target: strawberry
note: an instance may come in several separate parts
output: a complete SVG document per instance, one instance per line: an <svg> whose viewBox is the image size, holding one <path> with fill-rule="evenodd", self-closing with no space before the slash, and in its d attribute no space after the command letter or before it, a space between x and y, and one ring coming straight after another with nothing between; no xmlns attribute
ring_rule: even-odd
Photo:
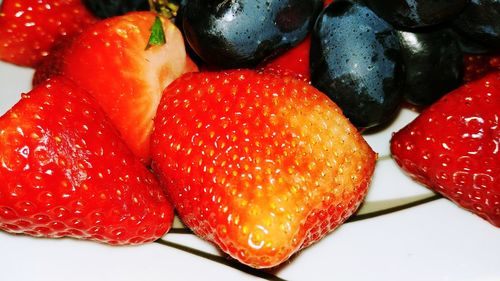
<svg viewBox="0 0 500 281"><path fill-rule="evenodd" d="M167 20L162 20L166 44L147 48L148 42L155 17L153 12L134 12L126 15L106 19L92 26L72 40L71 44L58 53L58 57L49 59L56 66L51 68L45 64L37 73L38 77L49 77L55 73L68 77L83 89L93 95L113 122L126 142L132 150L144 163L148 163L150 159L149 146L154 117L163 89L172 81L183 73L197 70L196 66L186 54L183 38L176 26Z"/></svg>
<svg viewBox="0 0 500 281"><path fill-rule="evenodd" d="M467 54L464 57L464 81L468 82L482 77L488 73L496 71L500 71L500 54L479 55Z"/></svg>
<svg viewBox="0 0 500 281"><path fill-rule="evenodd" d="M334 1L332 0L324 0L324 5L325 7L332 3Z"/></svg>
<svg viewBox="0 0 500 281"><path fill-rule="evenodd" d="M469 83L448 94L424 111L413 121L394 135L391 141L391 149L394 159L403 170L416 180L448 198L462 207L471 211L484 218L496 226L500 228L500 110L500 72L496 72Z"/></svg>
<svg viewBox="0 0 500 281"><path fill-rule="evenodd" d="M302 80L306 82L310 82L309 57L311 41L310 36L307 36L301 43L273 59L267 62L262 66L262 70L268 72L283 76L291 76ZM332 0L324 0L324 8L334 1Z"/></svg>
<svg viewBox="0 0 500 281"><path fill-rule="evenodd" d="M50 78L54 76L58 76L62 70L63 63L62 59L61 59L71 46L74 40L74 36L68 36L63 38L53 45L49 52L47 56L41 59L35 68L35 71L33 76L32 85L37 87L37 85L45 82L45 80Z"/></svg>
<svg viewBox="0 0 500 281"><path fill-rule="evenodd" d="M290 75L293 77L309 82L310 81L309 60L309 53L311 41L310 40L310 35L306 39L296 46L268 62L263 66L263 70L271 72L280 75Z"/></svg>
<svg viewBox="0 0 500 281"><path fill-rule="evenodd" d="M218 245L222 250L243 263L256 268L273 267L283 262L293 254L318 240L337 227L356 210L366 193L374 167L376 156L357 130L342 114L340 109L325 95L301 80L248 70L229 70L225 72L205 72L185 74L167 87L160 103L152 137L152 165L183 222L199 236Z"/></svg>
<svg viewBox="0 0 500 281"><path fill-rule="evenodd" d="M88 26L98 21L85 7L80 0L25 0L21 1L17 0L3 0L0 9L0 59L15 64L22 66L34 67L43 57L47 56L51 47L61 38L81 32Z"/></svg>
<svg viewBox="0 0 500 281"><path fill-rule="evenodd" d="M155 177L131 152L93 98L64 78L54 78L26 93L13 108L0 118L0 180L0 229L9 232L45 237L62 237L66 236L83 239L89 239L111 244L137 244L152 241L160 237L170 228L173 217L173 209L163 193Z"/></svg>

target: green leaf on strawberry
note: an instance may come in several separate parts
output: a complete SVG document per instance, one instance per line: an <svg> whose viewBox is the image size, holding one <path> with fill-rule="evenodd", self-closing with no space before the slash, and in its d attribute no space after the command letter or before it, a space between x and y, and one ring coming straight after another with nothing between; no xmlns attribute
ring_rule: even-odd
<svg viewBox="0 0 500 281"><path fill-rule="evenodd" d="M149 38L148 43L146 47L146 50L153 46L160 46L165 44L166 42L165 33L163 27L162 21L160 16L156 16L153 24L151 28L151 34Z"/></svg>
<svg viewBox="0 0 500 281"><path fill-rule="evenodd" d="M35 73L36 81L58 74L68 77L80 87L91 94L103 108L119 131L125 141L136 155L142 159L145 164L150 162L149 146L154 117L163 89L176 78L186 72L197 71L197 67L187 55L182 35L178 28L169 20L156 20L158 14L148 11L142 12L132 12L125 15L105 19L95 24L77 36L53 56L48 57L46 62L40 64ZM149 39L153 25L162 25L160 33L164 33L165 43L145 50L146 43Z"/></svg>

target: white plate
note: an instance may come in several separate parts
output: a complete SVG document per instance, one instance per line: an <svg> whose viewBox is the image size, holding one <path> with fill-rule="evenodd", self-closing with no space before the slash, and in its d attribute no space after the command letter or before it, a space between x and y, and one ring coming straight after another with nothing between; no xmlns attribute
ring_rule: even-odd
<svg viewBox="0 0 500 281"><path fill-rule="evenodd" d="M364 136L380 156L371 188L364 205L355 217L328 236L295 256L284 265L271 271L260 271L246 267L221 255L212 245L195 237L177 221L172 231L164 236L160 241L146 245L130 247L114 247L92 242L69 239L46 239L0 233L0 280L134 280L257 280L261 278L272 280L420 280L487 281L500 280L500 231L482 219L458 207L411 180L401 172L390 157L388 146L391 134L413 119L417 114L407 109L401 111L396 120L383 130ZM21 93L29 91L33 71L0 62L0 115L17 102Z"/></svg>

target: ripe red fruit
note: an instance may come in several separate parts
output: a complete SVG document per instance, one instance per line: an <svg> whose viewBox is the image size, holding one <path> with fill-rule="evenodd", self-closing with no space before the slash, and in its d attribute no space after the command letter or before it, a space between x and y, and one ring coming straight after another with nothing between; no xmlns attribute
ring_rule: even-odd
<svg viewBox="0 0 500 281"><path fill-rule="evenodd" d="M462 207L471 211L484 218L496 226L500 227L500 78L500 72L496 72L469 83L448 94L423 112L412 122L394 135L391 141L391 149L394 159L403 170L413 178L435 191L440 193Z"/></svg>
<svg viewBox="0 0 500 281"><path fill-rule="evenodd" d="M306 82L310 82L310 62L309 57L310 53L310 49L311 41L310 36L307 36L301 43L273 59L265 63L262 67L264 71L273 73L278 75L285 76L290 76L302 80ZM324 0L324 7L328 6L334 0Z"/></svg>
<svg viewBox="0 0 500 281"><path fill-rule="evenodd" d="M468 54L464 56L464 81L468 82L482 77L491 72L500 71L500 55L496 54L482 55L476 55Z"/></svg>
<svg viewBox="0 0 500 281"><path fill-rule="evenodd" d="M270 72L280 75L289 75L296 78L309 82L310 81L309 60L309 55L311 40L309 35L308 37L298 45L266 63L263 67L264 70Z"/></svg>
<svg viewBox="0 0 500 281"><path fill-rule="evenodd" d="M33 88L39 84L44 83L48 79L55 76L59 76L62 71L62 68L64 64L62 59L70 47L74 40L74 36L68 36L63 38L53 45L49 52L49 55L40 60L35 69L32 81Z"/></svg>
<svg viewBox="0 0 500 281"><path fill-rule="evenodd" d="M34 67L43 57L47 56L52 46L62 38L68 36L81 32L88 26L98 21L85 7L80 0L54 0L50 1L44 0L3 0L0 9L0 59L12 63L23 66Z"/></svg>
<svg viewBox="0 0 500 281"><path fill-rule="evenodd" d="M333 0L324 0L324 5L325 7L329 5L329 4L333 2Z"/></svg>
<svg viewBox="0 0 500 281"><path fill-rule="evenodd" d="M173 208L167 200L153 174L132 154L108 119L94 100L67 80L59 77L37 87L23 97L13 108L0 118L0 182L0 229L8 232L47 237L73 237L81 239L89 239L111 244L138 244L152 241L160 237L170 228L173 217Z"/></svg>
<svg viewBox="0 0 500 281"><path fill-rule="evenodd" d="M374 167L376 155L355 128L342 114L340 109L326 96L303 81L247 70L234 70L225 72L189 73L174 81L164 92L155 121L155 127L152 137L152 167L157 173L183 222L198 235L216 244L225 252L249 266L260 268L276 266L298 251L317 241L343 223L357 208L365 196Z"/></svg>
<svg viewBox="0 0 500 281"><path fill-rule="evenodd" d="M155 14L151 12L135 12L122 16L113 17L103 20L89 28L71 41L70 46L63 47L56 58L51 58L49 62L43 64L36 75L37 81L54 75L54 71L73 80L78 86L87 91L95 98L110 118L132 151L145 163L150 162L150 155L149 146L154 117L163 89L176 78L186 72L197 71L197 67L186 54L184 43L182 35L175 25L168 20L162 20L166 41L166 45L147 47L152 25L155 20ZM55 67L47 66L51 64Z"/></svg>

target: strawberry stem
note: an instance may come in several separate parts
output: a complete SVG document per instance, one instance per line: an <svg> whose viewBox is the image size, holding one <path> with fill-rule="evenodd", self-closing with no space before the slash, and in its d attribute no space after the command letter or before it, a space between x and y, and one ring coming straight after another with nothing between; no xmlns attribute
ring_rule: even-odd
<svg viewBox="0 0 500 281"><path fill-rule="evenodd" d="M178 1L166 0L147 0L149 1L150 9L155 12L168 19L173 20L177 15L180 5Z"/></svg>
<svg viewBox="0 0 500 281"><path fill-rule="evenodd" d="M180 0L148 0L151 11L156 13L157 15L153 24L151 28L151 34L146 47L146 50L153 46L157 46L165 44L166 42L165 34L163 29L162 18L165 18L169 20L174 21L179 9L180 5Z"/></svg>

